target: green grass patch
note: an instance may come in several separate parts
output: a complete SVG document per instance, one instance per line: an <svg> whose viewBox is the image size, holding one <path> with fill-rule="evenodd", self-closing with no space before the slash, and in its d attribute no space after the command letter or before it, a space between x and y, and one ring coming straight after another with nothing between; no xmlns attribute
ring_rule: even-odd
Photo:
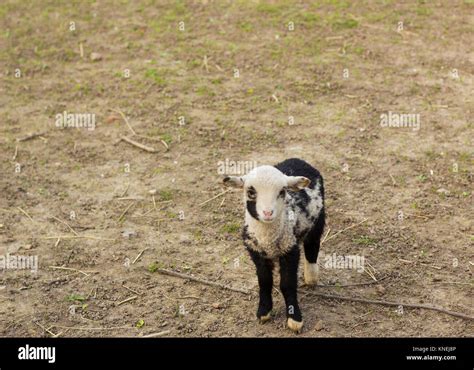
<svg viewBox="0 0 474 370"><path fill-rule="evenodd" d="M165 86L166 84L166 80L163 73L154 68L149 68L151 69L147 69L145 73L145 78L153 80L157 85L161 86Z"/></svg>
<svg viewBox="0 0 474 370"><path fill-rule="evenodd" d="M249 32L253 31L254 28L252 24L251 23L247 21L243 21L238 23L238 27L245 32Z"/></svg>
<svg viewBox="0 0 474 370"><path fill-rule="evenodd" d="M71 302L83 302L87 299L81 295L77 294L69 294L71 295L67 296L67 300Z"/></svg>
<svg viewBox="0 0 474 370"><path fill-rule="evenodd" d="M336 30L352 29L358 27L359 24L357 20L350 18L336 18L332 20L331 19L330 23L333 29Z"/></svg>
<svg viewBox="0 0 474 370"><path fill-rule="evenodd" d="M256 8L257 12L268 15L279 15L283 11L283 7L280 5L265 3L259 3Z"/></svg>
<svg viewBox="0 0 474 370"><path fill-rule="evenodd" d="M204 86L200 86L196 89L196 93L201 96L205 96L212 97L216 95L208 86L206 86L202 85Z"/></svg>
<svg viewBox="0 0 474 370"><path fill-rule="evenodd" d="M173 199L173 194L171 190L163 190L165 189L159 191L160 202L161 201L168 201Z"/></svg>
<svg viewBox="0 0 474 370"><path fill-rule="evenodd" d="M376 241L368 236L361 236L356 238L355 239L354 237L353 242L359 245L367 246L376 244Z"/></svg>
<svg viewBox="0 0 474 370"><path fill-rule="evenodd" d="M162 140L168 144L168 145L171 144L173 140L171 134L167 133L160 135Z"/></svg>
<svg viewBox="0 0 474 370"><path fill-rule="evenodd" d="M223 78L221 77L217 77L219 78L212 79L211 82L212 84L217 85L222 84L223 80Z"/></svg>
<svg viewBox="0 0 474 370"><path fill-rule="evenodd" d="M321 17L314 13L306 12L301 15L301 22L305 25L310 27L315 25L319 23L321 23Z"/></svg>
<svg viewBox="0 0 474 370"><path fill-rule="evenodd" d="M418 7L416 11L417 15L423 16L427 16L432 14L432 11L429 9L425 7Z"/></svg>
<svg viewBox="0 0 474 370"><path fill-rule="evenodd" d="M157 271L160 267L156 262L151 263L148 267L148 271L151 273L153 273Z"/></svg>
<svg viewBox="0 0 474 370"><path fill-rule="evenodd" d="M226 233L233 234L237 233L240 231L241 227L240 223L234 222L230 222L232 223L227 223L227 224L223 226L221 230Z"/></svg>

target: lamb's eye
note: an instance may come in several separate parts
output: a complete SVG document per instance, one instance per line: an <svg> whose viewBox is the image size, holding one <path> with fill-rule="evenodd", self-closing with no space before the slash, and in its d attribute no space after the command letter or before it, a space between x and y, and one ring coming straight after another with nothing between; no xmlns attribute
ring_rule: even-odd
<svg viewBox="0 0 474 370"><path fill-rule="evenodd" d="M256 189L250 188L247 191L247 195L249 199L256 199L256 196L257 194L255 190Z"/></svg>
<svg viewBox="0 0 474 370"><path fill-rule="evenodd" d="M285 189L282 189L279 193L279 197L284 197L286 193Z"/></svg>

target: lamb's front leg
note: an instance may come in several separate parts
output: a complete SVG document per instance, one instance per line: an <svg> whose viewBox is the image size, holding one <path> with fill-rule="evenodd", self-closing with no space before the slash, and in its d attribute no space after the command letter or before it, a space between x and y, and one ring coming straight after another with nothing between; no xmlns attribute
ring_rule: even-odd
<svg viewBox="0 0 474 370"><path fill-rule="evenodd" d="M287 326L293 331L297 333L301 331L303 324L302 316L297 299L297 275L299 259L299 249L295 246L289 253L279 258L280 264L280 287L286 304Z"/></svg>
<svg viewBox="0 0 474 370"><path fill-rule="evenodd" d="M270 260L265 258L259 253L249 249L250 256L255 264L258 278L259 288L259 304L257 312L257 318L263 323L269 320L272 308L272 304L273 270L273 262Z"/></svg>

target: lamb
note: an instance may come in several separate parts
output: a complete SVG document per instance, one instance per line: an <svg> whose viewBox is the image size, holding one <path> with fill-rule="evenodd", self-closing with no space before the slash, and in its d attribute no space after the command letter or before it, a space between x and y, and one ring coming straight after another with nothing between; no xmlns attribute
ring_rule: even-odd
<svg viewBox="0 0 474 370"><path fill-rule="evenodd" d="M273 306L272 300L273 272L275 264L279 262L280 272L280 286L285 302L288 329L299 334L303 326L303 320L297 299L297 276L300 254L300 246L304 245L304 280L307 285L317 284L318 274L317 259L322 235L325 223L324 194L323 179L319 171L301 159L291 158L273 166L266 165L257 167L244 176L228 176L223 179L224 185L244 189L245 222L242 234L244 245L255 265L259 284L259 303L256 316L263 323L269 320Z"/></svg>

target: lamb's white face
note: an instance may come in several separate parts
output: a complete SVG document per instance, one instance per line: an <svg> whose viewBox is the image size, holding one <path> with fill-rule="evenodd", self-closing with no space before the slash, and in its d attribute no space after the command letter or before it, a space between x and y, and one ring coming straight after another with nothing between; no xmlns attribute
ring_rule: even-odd
<svg viewBox="0 0 474 370"><path fill-rule="evenodd" d="M224 178L224 185L231 186L244 189L244 198L246 205L247 212L256 220L266 223L270 223L279 218L284 210L286 193L288 189L296 191L308 186L311 182L308 178L300 176L287 176L273 166L261 166L254 169L246 175L242 177L236 177L232 176Z"/></svg>

